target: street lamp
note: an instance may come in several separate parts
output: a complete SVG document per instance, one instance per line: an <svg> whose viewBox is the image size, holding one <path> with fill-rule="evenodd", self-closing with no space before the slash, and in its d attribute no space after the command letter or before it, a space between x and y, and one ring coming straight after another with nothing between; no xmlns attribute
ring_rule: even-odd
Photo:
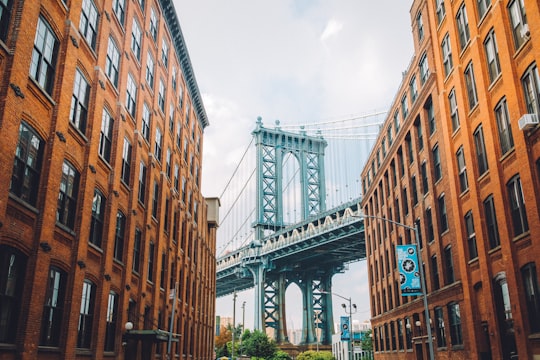
<svg viewBox="0 0 540 360"><path fill-rule="evenodd" d="M352 217L374 219L384 221L395 225L400 226L406 229L414 231L416 244L415 245L417 254L420 254L419 243L419 236L418 225L416 222L414 227L409 226L386 218L363 214L360 209L359 211L360 215ZM427 299L427 292L426 281L422 264L420 262L419 266L419 270L421 281L421 288L423 295L423 302L425 314L425 318L428 325L431 323ZM431 326L427 326L427 331L429 352L429 356L430 360L434 360L434 352L432 334L431 330Z"/></svg>
<svg viewBox="0 0 540 360"><path fill-rule="evenodd" d="M236 290L234 290L233 299L233 315L232 334L232 345L231 356L231 360L234 360L234 355L235 337L235 324L236 318L235 320L236 306L236 299L237 297Z"/></svg>
<svg viewBox="0 0 540 360"><path fill-rule="evenodd" d="M334 295L348 301L348 308L349 310L347 312L347 306L346 304L342 304L342 306L345 311L349 316L349 360L353 360L353 343L352 318L352 314L356 313L357 309L356 304L352 304L350 296L349 298L348 298L333 292L321 291L321 293ZM354 313L353 311L354 308Z"/></svg>

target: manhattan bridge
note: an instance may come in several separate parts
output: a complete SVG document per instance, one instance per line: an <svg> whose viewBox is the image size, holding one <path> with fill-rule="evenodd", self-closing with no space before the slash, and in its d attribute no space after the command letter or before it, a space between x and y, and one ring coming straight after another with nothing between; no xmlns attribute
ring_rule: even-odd
<svg viewBox="0 0 540 360"><path fill-rule="evenodd" d="M330 344L334 326L332 306L332 277L347 270L350 263L362 260L366 258L363 220L360 215L361 188L360 173L378 134L379 128L386 116L385 112L351 117L314 124L286 125L276 121L273 126L264 126L261 118L257 119L251 141L221 195L220 224L217 235L217 298L254 288L254 329L270 331L278 345L288 342L287 334L285 293L289 285L296 284L302 293L302 332L300 344Z"/></svg>

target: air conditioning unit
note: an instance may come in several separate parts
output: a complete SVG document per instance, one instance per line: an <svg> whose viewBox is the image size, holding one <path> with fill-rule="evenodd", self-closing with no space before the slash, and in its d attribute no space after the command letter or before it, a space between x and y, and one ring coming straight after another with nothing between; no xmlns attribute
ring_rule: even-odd
<svg viewBox="0 0 540 360"><path fill-rule="evenodd" d="M521 36L523 37L527 37L527 39L530 35L530 32L528 24L524 24L521 29Z"/></svg>
<svg viewBox="0 0 540 360"><path fill-rule="evenodd" d="M524 114L518 121L518 125L520 130L528 130L534 127L539 124L539 119L537 114Z"/></svg>

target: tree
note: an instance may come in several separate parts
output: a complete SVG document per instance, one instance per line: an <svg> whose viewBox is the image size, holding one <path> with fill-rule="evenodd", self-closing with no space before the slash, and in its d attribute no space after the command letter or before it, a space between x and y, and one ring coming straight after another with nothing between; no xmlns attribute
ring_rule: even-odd
<svg viewBox="0 0 540 360"><path fill-rule="evenodd" d="M278 350L276 343L268 338L267 334L264 333L258 330L254 330L253 332L246 330L243 335L242 340L242 345L241 350L243 355L246 355L252 357L268 359L272 359L276 354Z"/></svg>
<svg viewBox="0 0 540 360"><path fill-rule="evenodd" d="M333 360L335 359L333 355L330 351L319 351L319 352L311 350L309 350L299 354L296 358L296 360Z"/></svg>
<svg viewBox="0 0 540 360"><path fill-rule="evenodd" d="M362 338L361 345L362 350L368 351L372 351L373 349L372 335L372 331L370 328L369 330L362 334Z"/></svg>
<svg viewBox="0 0 540 360"><path fill-rule="evenodd" d="M231 328L230 326L226 327L221 325L220 329L220 333L219 335L215 337L215 341L216 355L218 357L225 356L229 356L230 354L228 352L227 347L227 343L231 341L232 339L232 333Z"/></svg>
<svg viewBox="0 0 540 360"><path fill-rule="evenodd" d="M291 357L285 352L281 350L278 350L275 354L271 359L272 360L291 360Z"/></svg>

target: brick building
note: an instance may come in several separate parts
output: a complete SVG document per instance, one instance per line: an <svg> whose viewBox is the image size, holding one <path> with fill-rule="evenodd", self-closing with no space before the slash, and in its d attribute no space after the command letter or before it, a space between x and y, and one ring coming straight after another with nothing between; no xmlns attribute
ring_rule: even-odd
<svg viewBox="0 0 540 360"><path fill-rule="evenodd" d="M429 359L429 350L423 296L402 296L395 245L417 243L427 286L427 296L435 359L531 359L540 357L540 304L538 277L540 245L535 239L540 236L540 133L538 122L540 111L540 81L537 64L540 60L540 10L538 1L520 0L488 1L413 0L410 12L415 52L376 143L361 175L364 195L362 206L367 217L365 223L375 355L375 359ZM417 226L419 241L411 229Z"/></svg>
<svg viewBox="0 0 540 360"><path fill-rule="evenodd" d="M200 190L203 132L208 122L172 0L2 0L0 4L0 277L0 359L149 358L155 354L165 354L170 345L172 358L209 359L213 357L215 285L215 243L218 199L204 199Z"/></svg>

